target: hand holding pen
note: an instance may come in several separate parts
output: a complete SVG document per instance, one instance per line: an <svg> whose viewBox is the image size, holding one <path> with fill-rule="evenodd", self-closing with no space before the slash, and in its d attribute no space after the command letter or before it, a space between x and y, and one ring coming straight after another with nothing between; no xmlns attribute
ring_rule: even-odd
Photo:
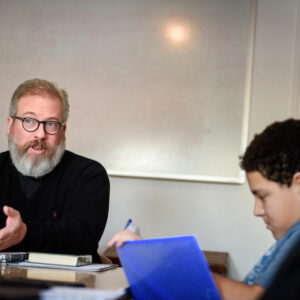
<svg viewBox="0 0 300 300"><path fill-rule="evenodd" d="M129 219L126 224L124 228L125 229L120 232L116 233L108 243L108 247L113 247L115 244L117 247L121 247L125 242L129 241L138 240L142 239L140 235L137 233L139 233L139 229L138 226L133 223L131 219Z"/></svg>

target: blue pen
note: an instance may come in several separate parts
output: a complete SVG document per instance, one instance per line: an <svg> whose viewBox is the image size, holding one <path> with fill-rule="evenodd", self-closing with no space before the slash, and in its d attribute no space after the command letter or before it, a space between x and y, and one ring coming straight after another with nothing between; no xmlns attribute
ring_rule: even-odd
<svg viewBox="0 0 300 300"><path fill-rule="evenodd" d="M124 228L124 230L128 228L128 226L132 223L132 219L128 219L128 220Z"/></svg>

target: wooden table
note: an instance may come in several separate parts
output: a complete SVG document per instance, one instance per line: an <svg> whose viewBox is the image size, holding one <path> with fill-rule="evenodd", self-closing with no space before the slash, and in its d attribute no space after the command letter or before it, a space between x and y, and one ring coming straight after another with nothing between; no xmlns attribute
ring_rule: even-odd
<svg viewBox="0 0 300 300"><path fill-rule="evenodd" d="M226 252L207 251L203 251L204 254L206 258L208 264L212 272L214 272L225 276L227 275L228 267L228 253Z"/></svg>
<svg viewBox="0 0 300 300"><path fill-rule="evenodd" d="M36 268L8 266L9 265L0 264L0 276L6 278L23 278L43 280L62 281L66 282L70 282L83 283L87 287L99 289L117 289L126 288L129 286L123 268L117 268L100 272L88 272L56 269Z"/></svg>

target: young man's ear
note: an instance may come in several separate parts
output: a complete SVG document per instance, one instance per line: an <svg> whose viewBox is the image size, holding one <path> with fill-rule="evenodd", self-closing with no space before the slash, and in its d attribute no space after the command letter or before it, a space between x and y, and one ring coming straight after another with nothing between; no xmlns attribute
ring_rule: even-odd
<svg viewBox="0 0 300 300"><path fill-rule="evenodd" d="M297 172L293 175L292 184L298 187L299 189L299 193L300 191L300 172Z"/></svg>

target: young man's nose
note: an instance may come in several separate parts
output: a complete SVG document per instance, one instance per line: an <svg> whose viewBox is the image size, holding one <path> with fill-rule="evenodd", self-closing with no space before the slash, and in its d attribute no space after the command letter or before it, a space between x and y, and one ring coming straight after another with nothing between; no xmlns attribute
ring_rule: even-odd
<svg viewBox="0 0 300 300"><path fill-rule="evenodd" d="M257 216L263 216L264 214L264 209L262 201L256 198L255 200L254 209L254 215Z"/></svg>

